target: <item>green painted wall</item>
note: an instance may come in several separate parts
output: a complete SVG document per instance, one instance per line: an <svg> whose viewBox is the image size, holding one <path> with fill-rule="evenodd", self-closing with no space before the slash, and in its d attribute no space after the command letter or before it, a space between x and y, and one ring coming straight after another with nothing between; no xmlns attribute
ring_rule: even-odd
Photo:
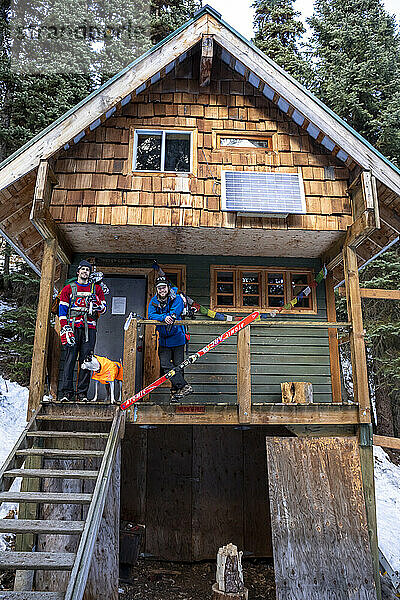
<svg viewBox="0 0 400 600"><path fill-rule="evenodd" d="M328 402L332 401L328 336L327 330L302 327L261 327L253 326L251 337L252 402L281 402L280 383L284 381L309 381L314 385L314 402ZM201 304L209 307L210 279L210 265L278 266L282 267L313 268L317 274L321 267L319 261L307 259L280 259L256 257L164 255L151 256L141 255L104 255L94 255L99 271L102 265L121 267L150 267L154 258L161 264L185 264L187 269L187 294ZM231 338L186 370L187 379L195 389L195 394L189 397L191 402L229 402L236 403L236 338ZM216 322L214 327L197 325L190 328L191 338L189 351L193 353L226 329L226 325ZM326 320L325 286L322 282L317 288L318 315L282 315L281 320ZM160 393L152 395L152 401L168 402L168 391L163 389ZM84 255L78 255L70 272L74 272L75 266Z"/></svg>

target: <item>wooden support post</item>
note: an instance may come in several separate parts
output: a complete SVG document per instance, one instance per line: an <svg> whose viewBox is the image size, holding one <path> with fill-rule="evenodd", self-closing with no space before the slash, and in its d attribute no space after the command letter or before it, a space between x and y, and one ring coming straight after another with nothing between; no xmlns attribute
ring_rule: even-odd
<svg viewBox="0 0 400 600"><path fill-rule="evenodd" d="M332 402L341 402L341 385L340 370L339 349L337 333L337 330L332 329L328 329L330 364L332 392ZM334 284L332 274L328 273L325 285L326 289L327 317L328 321L336 321L336 312L335 303Z"/></svg>
<svg viewBox="0 0 400 600"><path fill-rule="evenodd" d="M354 400L358 403L359 409L359 417L360 423L371 423L371 417L369 392L364 334L359 283L357 259L355 250L346 245L343 249L344 270L347 300L348 316L352 326L350 333L350 337L351 357L353 378Z"/></svg>
<svg viewBox="0 0 400 600"><path fill-rule="evenodd" d="M251 414L252 410L251 401L251 368L250 345L250 326L248 326L238 332L237 337L237 399L239 407L239 423L247 423L251 421Z"/></svg>
<svg viewBox="0 0 400 600"><path fill-rule="evenodd" d="M133 318L130 322L124 336L123 367L122 399L122 401L125 401L135 393L136 364L137 332L137 319Z"/></svg>
<svg viewBox="0 0 400 600"><path fill-rule="evenodd" d="M44 252L42 262L42 266L38 306L32 360L32 364L29 391L28 420L32 415L33 411L38 409L43 397L44 392L45 374L48 345L48 340L50 312L53 293L56 261L58 244L56 239L47 239L44 243Z"/></svg>
<svg viewBox="0 0 400 600"><path fill-rule="evenodd" d="M363 486L365 504L366 508L367 522L371 551L374 569L374 577L377 594L377 599L381 600L380 574L377 526L375 489L374 476L374 464L372 440L372 426L367 424L360 424L360 458ZM368 440L364 439L368 436Z"/></svg>

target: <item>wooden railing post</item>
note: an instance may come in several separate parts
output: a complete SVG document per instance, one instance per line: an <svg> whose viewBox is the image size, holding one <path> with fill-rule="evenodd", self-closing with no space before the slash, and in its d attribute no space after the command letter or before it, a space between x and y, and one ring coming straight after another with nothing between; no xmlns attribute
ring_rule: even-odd
<svg viewBox="0 0 400 600"><path fill-rule="evenodd" d="M238 332L237 347L237 400L239 408L239 423L247 423L251 422L251 413L252 409L251 404L251 369L250 346L250 326L248 326Z"/></svg>
<svg viewBox="0 0 400 600"><path fill-rule="evenodd" d="M44 251L42 263L40 286L35 333L32 357L32 362L29 391L28 420L32 415L33 411L38 409L43 397L48 346L50 313L53 294L56 262L58 243L56 239L46 239L44 242Z"/></svg>
<svg viewBox="0 0 400 600"><path fill-rule="evenodd" d="M124 402L135 393L136 365L137 339L137 319L132 318L127 328L124 333L123 365L122 401Z"/></svg>
<svg viewBox="0 0 400 600"><path fill-rule="evenodd" d="M374 481L374 465L372 441L371 415L364 334L362 315L357 258L355 250L346 245L343 249L344 268L348 315L351 324L350 339L351 356L353 379L354 400L358 403L360 428L360 459L368 527L372 558L374 566L374 576L378 600L381 598L377 528L376 507Z"/></svg>
<svg viewBox="0 0 400 600"><path fill-rule="evenodd" d="M360 423L371 423L371 417L367 368L364 334L359 283L357 258L355 250L348 246L343 247L344 270L347 300L348 317L351 324L350 335L350 340L351 356L353 379L354 401L358 403L359 407L359 417Z"/></svg>

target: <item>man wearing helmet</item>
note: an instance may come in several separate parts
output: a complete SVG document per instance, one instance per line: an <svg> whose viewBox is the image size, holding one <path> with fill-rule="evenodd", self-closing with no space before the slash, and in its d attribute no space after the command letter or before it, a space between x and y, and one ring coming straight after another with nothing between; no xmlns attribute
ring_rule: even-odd
<svg viewBox="0 0 400 600"><path fill-rule="evenodd" d="M160 321L165 324L156 328L159 335L159 343L158 352L160 360L161 368L164 374L173 368L178 366L184 361L184 348L186 340L184 327L181 325L174 325L175 320L180 320L184 307L184 303L176 288L170 286L166 276L161 276L156 279L155 285L156 289L156 293L149 303L148 314L149 319ZM193 388L185 381L183 370L177 369L176 373L171 379L172 386L171 393L171 401L178 401L185 396L193 392Z"/></svg>
<svg viewBox="0 0 400 600"><path fill-rule="evenodd" d="M59 310L60 332L61 341L65 349L65 359L61 385L61 401L74 401L73 374L77 357L81 365L87 355L93 352L96 340L96 328L98 316L106 312L106 304L104 294L101 286L90 282L92 266L88 261L82 260L79 264L77 270L77 280L65 285L60 294ZM87 401L87 392L89 387L91 374L89 370L80 368L77 385L77 401Z"/></svg>

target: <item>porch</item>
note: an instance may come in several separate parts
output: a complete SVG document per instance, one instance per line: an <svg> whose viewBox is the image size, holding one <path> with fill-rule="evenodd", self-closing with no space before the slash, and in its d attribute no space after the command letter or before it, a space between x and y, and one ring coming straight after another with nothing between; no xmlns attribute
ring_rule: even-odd
<svg viewBox="0 0 400 600"><path fill-rule="evenodd" d="M165 384L127 409L128 421L139 425L196 424L231 425L249 424L258 425L305 425L309 424L347 426L359 423L359 406L355 403L345 403L336 395L332 395L332 377L329 353L321 356L321 350L329 344L328 331L349 330L350 322L339 322L272 319L268 321L258 321L241 330L188 368L184 376L194 388L194 393L179 403L169 404L169 383ZM154 327L158 322L145 319L132 318L125 332L124 341L124 379L122 395L124 401L133 395L132 389L138 391L136 376L138 337L146 338L146 328ZM210 321L202 319L178 322L190 327L191 334L190 355L201 347L205 339L211 341L229 327L229 323ZM307 381L313 384L313 402L305 404L289 404L282 401L280 383L285 381Z"/></svg>

